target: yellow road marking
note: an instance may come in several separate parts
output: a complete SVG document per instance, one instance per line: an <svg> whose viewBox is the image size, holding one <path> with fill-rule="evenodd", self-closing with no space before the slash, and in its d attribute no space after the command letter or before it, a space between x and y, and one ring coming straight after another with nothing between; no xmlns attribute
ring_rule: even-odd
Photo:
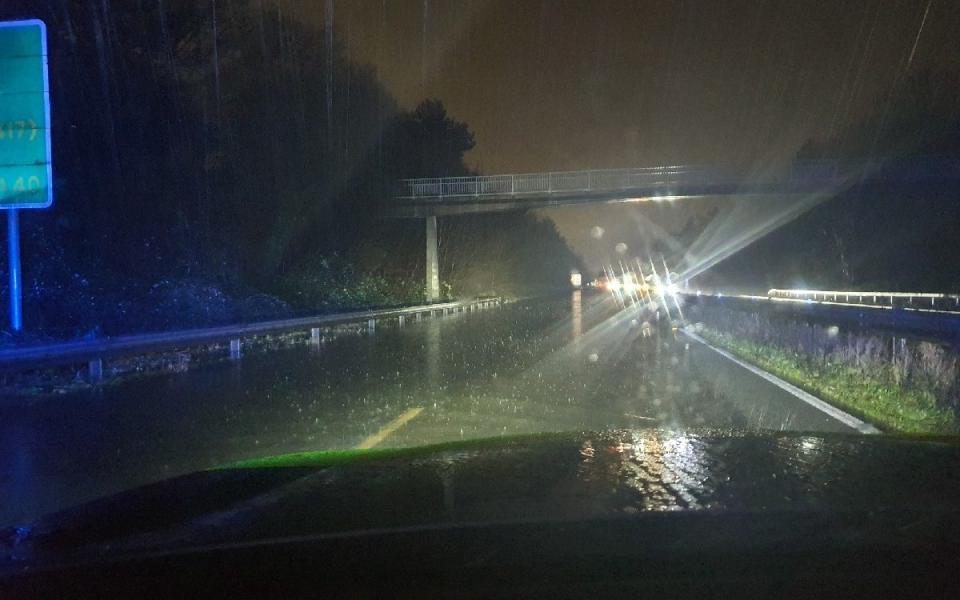
<svg viewBox="0 0 960 600"><path fill-rule="evenodd" d="M423 407L416 407L407 410L399 416L382 428L376 433L363 440L356 448L359 449L368 449L378 445L397 430L411 420L417 416L423 411Z"/></svg>

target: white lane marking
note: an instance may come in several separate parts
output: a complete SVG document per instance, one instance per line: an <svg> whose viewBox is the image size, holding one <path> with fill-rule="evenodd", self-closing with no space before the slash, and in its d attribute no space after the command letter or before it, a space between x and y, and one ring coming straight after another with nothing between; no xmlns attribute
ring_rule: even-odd
<svg viewBox="0 0 960 600"><path fill-rule="evenodd" d="M776 376L758 367L741 360L729 352L714 346L698 335L683 329L683 334L715 351L726 358L801 400L825 413L831 417L852 428L864 434L876 434L881 432L876 427L857 418Z"/></svg>

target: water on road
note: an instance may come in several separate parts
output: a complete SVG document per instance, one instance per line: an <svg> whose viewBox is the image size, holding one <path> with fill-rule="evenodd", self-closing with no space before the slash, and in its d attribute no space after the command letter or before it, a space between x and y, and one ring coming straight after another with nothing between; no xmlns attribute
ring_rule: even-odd
<svg viewBox="0 0 960 600"><path fill-rule="evenodd" d="M381 323L374 332L342 335L315 349L307 346L251 355L177 374L159 375L57 397L0 400L0 526L32 519L44 513L142 484L242 459L295 451L378 446L409 446L473 438L551 431L584 431L617 428L731 428L850 432L849 428L698 343L672 331L665 319L620 308L608 297L577 292L568 297L511 304L502 307L397 324Z"/></svg>

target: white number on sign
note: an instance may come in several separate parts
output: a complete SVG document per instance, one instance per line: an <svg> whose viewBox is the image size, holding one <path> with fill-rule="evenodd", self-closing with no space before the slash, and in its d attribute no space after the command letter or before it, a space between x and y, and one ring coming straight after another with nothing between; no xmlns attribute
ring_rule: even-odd
<svg viewBox="0 0 960 600"><path fill-rule="evenodd" d="M14 192L34 196L42 190L42 180L37 176L30 176L26 178L20 177L13 180L12 187L5 178L0 177L0 195L4 194L11 190Z"/></svg>
<svg viewBox="0 0 960 600"><path fill-rule="evenodd" d="M19 120L0 123L0 140L18 140L27 138L30 143L37 139L40 128L37 123L32 120Z"/></svg>

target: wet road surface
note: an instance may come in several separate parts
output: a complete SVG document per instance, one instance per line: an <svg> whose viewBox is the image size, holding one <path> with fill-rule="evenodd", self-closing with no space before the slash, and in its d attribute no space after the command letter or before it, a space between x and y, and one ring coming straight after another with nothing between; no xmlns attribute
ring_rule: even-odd
<svg viewBox="0 0 960 600"><path fill-rule="evenodd" d="M62 396L37 399L0 399L0 526L25 521L50 511L149 482L237 460L286 452L353 447L412 446L453 440L549 431L584 431L626 427L680 429L708 427L843 432L853 430L693 340L675 334L652 315L620 310L611 299L577 292L566 298L525 302L474 313L462 313L398 325L383 323L372 333L344 334L315 349L305 346L246 356L239 362L226 361L178 374L158 375Z"/></svg>

